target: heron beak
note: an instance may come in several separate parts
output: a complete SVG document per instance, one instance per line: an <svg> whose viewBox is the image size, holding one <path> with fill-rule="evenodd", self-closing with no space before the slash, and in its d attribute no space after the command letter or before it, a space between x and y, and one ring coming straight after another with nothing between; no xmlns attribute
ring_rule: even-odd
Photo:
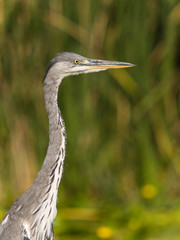
<svg viewBox="0 0 180 240"><path fill-rule="evenodd" d="M111 69L124 68L133 67L136 65L129 63L125 62L113 61L101 60L91 59L87 59L89 60L84 60L83 66L84 65L89 66L90 69Z"/></svg>

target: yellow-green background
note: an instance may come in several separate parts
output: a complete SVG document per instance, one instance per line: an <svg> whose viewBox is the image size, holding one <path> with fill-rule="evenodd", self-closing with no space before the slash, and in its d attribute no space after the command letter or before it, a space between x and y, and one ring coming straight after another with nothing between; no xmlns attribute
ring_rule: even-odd
<svg viewBox="0 0 180 240"><path fill-rule="evenodd" d="M59 191L58 212L54 226L56 239L69 240L92 240L101 239L124 240L180 240L180 93L180 0L145 0L139 1L123 0L0 0L0 220L2 218L16 198L29 187L41 166L45 155L48 143L48 123L44 105L42 86L42 79L49 61L57 53L63 51L72 51L88 57L131 62L137 65L134 69L118 70L71 77L64 80L59 90L59 104L66 124L67 136L67 151L63 176Z"/></svg>

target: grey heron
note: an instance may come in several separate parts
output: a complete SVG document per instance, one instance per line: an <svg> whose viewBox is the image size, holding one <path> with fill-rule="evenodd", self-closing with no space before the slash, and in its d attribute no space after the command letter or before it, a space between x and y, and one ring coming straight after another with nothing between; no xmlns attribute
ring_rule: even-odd
<svg viewBox="0 0 180 240"><path fill-rule="evenodd" d="M57 211L56 206L58 189L62 175L66 149L66 134L64 122L58 105L58 92L59 86L63 78L72 75L101 71L111 68L125 68L135 66L132 64L124 62L90 59L71 52L61 52L56 57L51 60L48 67L43 80L45 104L49 120L49 143L46 155L43 164L32 185L27 191L16 200L0 224L0 240L54 240L53 223Z"/></svg>

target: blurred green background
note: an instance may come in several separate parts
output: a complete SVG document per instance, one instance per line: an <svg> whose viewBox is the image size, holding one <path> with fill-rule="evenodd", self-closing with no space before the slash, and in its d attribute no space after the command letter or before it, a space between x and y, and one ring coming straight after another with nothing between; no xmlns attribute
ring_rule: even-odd
<svg viewBox="0 0 180 240"><path fill-rule="evenodd" d="M0 0L0 218L1 220L15 199L31 185L42 164L48 144L48 123L44 105L42 81L48 62L60 51L71 51L92 58L126 61L136 64L135 68L124 70L115 70L98 73L70 77L64 80L59 90L59 102L66 125L67 135L67 151L64 172L59 191L58 212L54 226L56 239L71 240L94 239L131 240L180 240L180 81L180 0L146 0L142 1L120 0L20 0L16 1Z"/></svg>

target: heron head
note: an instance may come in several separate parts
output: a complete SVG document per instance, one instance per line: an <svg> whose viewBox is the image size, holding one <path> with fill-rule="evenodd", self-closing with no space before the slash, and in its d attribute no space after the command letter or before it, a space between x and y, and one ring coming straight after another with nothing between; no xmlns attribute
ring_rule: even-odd
<svg viewBox="0 0 180 240"><path fill-rule="evenodd" d="M124 68L136 66L130 63L115 61L100 60L94 59L90 59L74 53L70 52L61 52L63 53L59 53L56 57L51 60L48 67L43 81L45 84L52 83L52 81L57 82L61 82L62 79L67 76L80 74L83 73L97 72L112 68Z"/></svg>

